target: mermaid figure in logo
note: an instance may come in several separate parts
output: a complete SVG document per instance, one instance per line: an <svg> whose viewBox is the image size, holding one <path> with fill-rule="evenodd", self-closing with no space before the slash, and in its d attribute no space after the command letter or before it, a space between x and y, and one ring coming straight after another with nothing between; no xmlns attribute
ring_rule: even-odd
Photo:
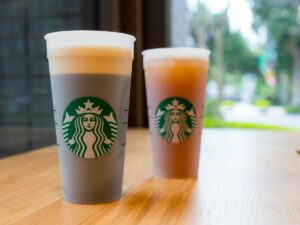
<svg viewBox="0 0 300 225"><path fill-rule="evenodd" d="M191 131L188 126L186 122L186 115L183 111L175 109L172 110L167 112L166 112L164 116L164 124L162 128L162 130L166 134L164 134L167 141L173 143L180 143L187 139L188 137L187 133L186 132L190 133Z"/></svg>
<svg viewBox="0 0 300 225"><path fill-rule="evenodd" d="M159 130L160 135L166 140L171 143L181 143L185 141L189 136L192 132L192 131L191 127L193 127L195 116L193 109L188 110L190 111L185 111L186 106L185 105L181 103L175 98L172 102L171 104L167 104L164 108L167 110L158 109L157 113L156 114L156 121L157 125L155 126L159 126L160 121L160 119L163 115L163 122L162 126ZM192 123L190 128L187 122L188 116L190 116Z"/></svg>
<svg viewBox="0 0 300 225"><path fill-rule="evenodd" d="M98 109L98 107L94 108L90 107L90 108L87 107L84 109L80 107L77 111L78 116L74 119L74 123L75 131L73 136L74 144L76 144L74 149L74 153L79 156L86 158L95 158L102 155L106 154L107 150L103 144L107 144L107 145L111 144L111 140L106 137L104 130L104 119L100 116L101 110Z"/></svg>

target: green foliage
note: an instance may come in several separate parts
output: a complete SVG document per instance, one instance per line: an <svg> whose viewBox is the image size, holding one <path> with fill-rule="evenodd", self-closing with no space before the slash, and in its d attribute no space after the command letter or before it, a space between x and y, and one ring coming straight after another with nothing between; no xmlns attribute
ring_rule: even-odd
<svg viewBox="0 0 300 225"><path fill-rule="evenodd" d="M256 94L255 98L258 99L266 99L271 101L274 102L274 98L276 90L276 87L267 85L264 80L263 77L260 77L258 80L258 82L256 88Z"/></svg>
<svg viewBox="0 0 300 225"><path fill-rule="evenodd" d="M238 72L228 72L226 73L224 78L226 84L227 83L233 85L237 87L241 86L240 85L242 74Z"/></svg>
<svg viewBox="0 0 300 225"><path fill-rule="evenodd" d="M253 4L252 8L255 15L255 27L258 27L263 24L267 26L268 29L272 34L274 38L278 38L288 34L288 35L292 35L292 30L290 30L299 26L297 19L297 13L299 3L294 0L252 0Z"/></svg>
<svg viewBox="0 0 300 225"><path fill-rule="evenodd" d="M234 74L240 75L247 72L252 72L256 73L258 71L257 66L258 56L250 49L248 44L245 39L240 32L234 32L230 31L229 25L227 16L224 18L228 21L225 21L226 26L225 31L223 38L223 50L224 60L225 72L236 73ZM196 12L192 16L192 35L196 43L196 46L207 46L211 51L211 57L212 65L215 64L215 58L216 48L213 35L218 24L215 23L219 22L223 20L223 14L214 14L210 13L203 3L199 3ZM222 17L222 20L219 18Z"/></svg>
<svg viewBox="0 0 300 225"><path fill-rule="evenodd" d="M225 100L221 102L221 106L226 107L230 107L234 106L235 102L230 100Z"/></svg>
<svg viewBox="0 0 300 225"><path fill-rule="evenodd" d="M250 72L254 73L258 73L258 55L250 49L246 41L240 32L231 32L228 24L225 32L223 41L224 45L224 61L225 71L228 72L237 74L242 75L240 74ZM211 56L212 64L216 63L215 62L215 49L214 42L211 38L208 43L208 47L210 48L212 52Z"/></svg>
<svg viewBox="0 0 300 225"><path fill-rule="evenodd" d="M260 100L255 100L253 104L257 107L261 109L265 109L269 107L270 105L271 107L271 102L267 100L263 99L258 99Z"/></svg>
<svg viewBox="0 0 300 225"><path fill-rule="evenodd" d="M299 106L287 105L289 106L285 106L285 109L287 113L292 114L300 114L300 106Z"/></svg>
<svg viewBox="0 0 300 225"><path fill-rule="evenodd" d="M269 125L256 124L250 123L232 122L228 122L221 120L217 120L209 118L204 118L203 122L203 126L206 128L230 128L249 129L254 129L267 130L286 131L293 131L298 129L293 129L284 127Z"/></svg>
<svg viewBox="0 0 300 225"><path fill-rule="evenodd" d="M253 7L252 7L254 14L255 22L254 27L257 28L261 26L266 26L268 30L271 35L271 40L274 42L277 55L276 66L277 71L284 71L291 74L291 69L292 59L291 55L293 50L300 47L300 34L299 25L298 10L299 2L294 0L251 0Z"/></svg>
<svg viewBox="0 0 300 225"><path fill-rule="evenodd" d="M218 116L219 110L219 106L217 102L218 101L212 100L206 100L205 103L205 112L204 114L206 118L216 118Z"/></svg>
<svg viewBox="0 0 300 225"><path fill-rule="evenodd" d="M247 43L243 37L240 32L231 32L228 27L227 29L224 38L224 50L226 71L242 73L245 73L250 72L254 73L258 72L257 64L258 58L257 54L254 53L249 47Z"/></svg>

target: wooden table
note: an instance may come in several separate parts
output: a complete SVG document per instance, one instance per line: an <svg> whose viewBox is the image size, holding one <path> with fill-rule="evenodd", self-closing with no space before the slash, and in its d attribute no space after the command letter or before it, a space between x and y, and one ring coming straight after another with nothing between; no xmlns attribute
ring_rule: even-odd
<svg viewBox="0 0 300 225"><path fill-rule="evenodd" d="M57 153L56 145L49 147L12 157L0 160L0 224L36 224L40 225L47 224L53 225L70 224L107 224L111 225L122 224L170 225L174 224L225 225L295 225L300 224L300 154L296 152L300 144L300 133L292 132L283 132L232 130L204 130L201 160L199 180L170 180L155 178L151 176L151 156L148 130L129 130L126 153L125 170L123 196L120 202L101 205L77 205L64 202L61 195Z"/></svg>

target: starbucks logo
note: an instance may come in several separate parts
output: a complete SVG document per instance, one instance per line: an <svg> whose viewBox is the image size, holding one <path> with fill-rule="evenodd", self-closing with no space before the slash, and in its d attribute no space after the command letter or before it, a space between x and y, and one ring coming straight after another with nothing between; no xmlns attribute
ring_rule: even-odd
<svg viewBox="0 0 300 225"><path fill-rule="evenodd" d="M63 115L62 125L64 138L70 150L79 157L86 158L96 158L107 154L115 141L117 133L117 119L114 111L108 103L98 98L92 97L82 97L71 102L66 108Z"/></svg>
<svg viewBox="0 0 300 225"><path fill-rule="evenodd" d="M192 133L195 127L196 123L196 114L195 110L193 106L190 102L183 98L179 97L169 97L171 98L164 99L158 106L155 113L155 122L156 128L160 136L167 141L171 143L181 143L188 139Z"/></svg>

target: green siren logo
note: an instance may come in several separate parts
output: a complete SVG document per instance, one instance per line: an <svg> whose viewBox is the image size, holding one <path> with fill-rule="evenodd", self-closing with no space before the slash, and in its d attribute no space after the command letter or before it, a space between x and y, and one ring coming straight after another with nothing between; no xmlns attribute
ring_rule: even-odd
<svg viewBox="0 0 300 225"><path fill-rule="evenodd" d="M156 110L155 115L155 124L158 132L161 137L167 141L171 143L181 143L188 139L192 132L196 124L196 114L195 110L193 106L190 102L183 98L179 97L172 97L164 100L159 104Z"/></svg>
<svg viewBox="0 0 300 225"><path fill-rule="evenodd" d="M78 156L84 158L96 158L107 154L115 141L117 133L117 119L114 111L108 103L100 99L93 97L83 97L75 100L70 103L65 110L62 121L63 135L66 142L71 151Z"/></svg>

